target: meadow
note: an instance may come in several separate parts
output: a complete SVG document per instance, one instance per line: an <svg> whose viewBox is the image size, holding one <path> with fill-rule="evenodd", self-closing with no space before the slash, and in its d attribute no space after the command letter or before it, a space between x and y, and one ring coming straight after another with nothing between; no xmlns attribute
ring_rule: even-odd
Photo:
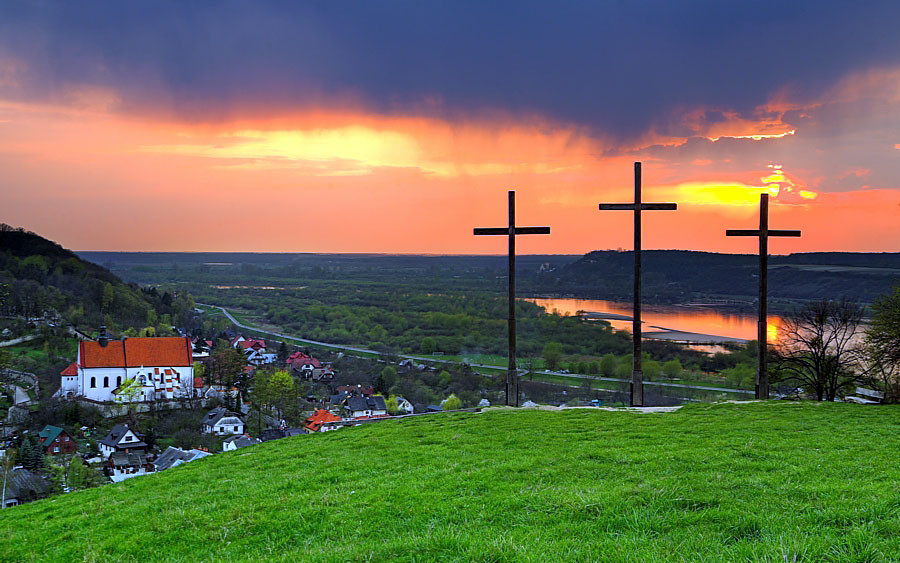
<svg viewBox="0 0 900 563"><path fill-rule="evenodd" d="M780 402L688 405L675 412L650 414L592 409L554 411L493 409L480 413L441 413L274 441L204 459L160 473L0 511L0 561L508 561L895 561L900 559L900 473L896 453L900 444L900 407Z"/></svg>

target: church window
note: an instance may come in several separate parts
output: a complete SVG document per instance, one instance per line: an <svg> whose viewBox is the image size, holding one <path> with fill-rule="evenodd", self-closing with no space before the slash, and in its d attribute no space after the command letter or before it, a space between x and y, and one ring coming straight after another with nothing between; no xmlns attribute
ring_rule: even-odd
<svg viewBox="0 0 900 563"><path fill-rule="evenodd" d="M109 378L107 375L105 378L104 376L104 381L103 386L104 388L108 388L109 386Z"/></svg>
<svg viewBox="0 0 900 563"><path fill-rule="evenodd" d="M90 383L90 387L92 388L96 388L96 377L91 377Z"/></svg>

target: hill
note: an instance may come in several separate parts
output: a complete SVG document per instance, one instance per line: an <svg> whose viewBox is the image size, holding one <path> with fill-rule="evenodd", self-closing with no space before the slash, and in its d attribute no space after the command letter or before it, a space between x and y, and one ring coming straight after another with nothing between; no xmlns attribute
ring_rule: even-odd
<svg viewBox="0 0 900 563"><path fill-rule="evenodd" d="M558 561L895 561L900 559L900 468L895 460L900 441L900 408L829 404L769 402L687 406L674 413L648 414L581 409L553 412L533 410L454 413L387 421L326 433L278 440L210 457L160 473L0 511L0 559L7 561Z"/></svg>
<svg viewBox="0 0 900 563"><path fill-rule="evenodd" d="M149 319L165 314L174 314L172 295L161 295L154 290L143 291L135 285L127 285L105 268L81 259L73 252L32 232L0 224L0 313L7 316L28 318L59 315L67 321L87 329L95 329L105 322L111 328L146 327Z"/></svg>
<svg viewBox="0 0 900 563"><path fill-rule="evenodd" d="M886 293L900 281L900 253L805 253L769 257L769 296L774 299L798 300L845 296L867 303ZM695 298L713 296L752 300L757 296L758 256L675 250L642 251L643 289L646 300L662 302L685 302ZM629 300L632 292L633 252L594 251L563 267L554 280L542 280L547 290L564 291L587 297Z"/></svg>

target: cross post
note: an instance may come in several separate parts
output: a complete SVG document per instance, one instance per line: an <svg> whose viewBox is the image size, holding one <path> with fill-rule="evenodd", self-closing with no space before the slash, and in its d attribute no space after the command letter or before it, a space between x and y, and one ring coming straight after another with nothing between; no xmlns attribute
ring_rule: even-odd
<svg viewBox="0 0 900 563"><path fill-rule="evenodd" d="M599 210L629 210L634 212L634 286L633 309L633 368L630 395L630 406L644 406L643 395L642 362L641 289L641 212L645 210L677 210L677 203L643 203L641 196L641 162L634 162L634 203L599 203Z"/></svg>
<svg viewBox="0 0 900 563"><path fill-rule="evenodd" d="M516 235L537 234L550 234L550 227L517 227L515 223L515 191L511 189L508 193L508 204L509 222L508 227L498 228L474 228L473 235L508 235L508 299L509 303L508 326L508 368L506 382L506 404L510 406L519 406L518 378L515 355L516 351L515 298L515 239Z"/></svg>
<svg viewBox="0 0 900 563"><path fill-rule="evenodd" d="M753 236L759 238L759 284L758 307L758 339L756 389L755 398L764 400L769 398L769 381L767 367L768 336L767 323L767 275L768 237L801 237L801 230L776 230L768 228L768 202L769 194L763 192L760 197L759 230L726 229L726 236Z"/></svg>

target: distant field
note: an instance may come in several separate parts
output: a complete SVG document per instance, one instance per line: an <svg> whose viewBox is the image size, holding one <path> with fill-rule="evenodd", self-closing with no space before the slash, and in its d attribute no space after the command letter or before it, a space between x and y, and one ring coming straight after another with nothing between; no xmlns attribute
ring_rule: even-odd
<svg viewBox="0 0 900 563"><path fill-rule="evenodd" d="M581 409L560 412L492 410L479 414L438 414L274 441L190 463L161 473L0 511L0 561L635 561L884 562L900 560L900 463L900 407L866 407L858 405L769 402L687 406L671 414L647 414Z"/></svg>
<svg viewBox="0 0 900 563"><path fill-rule="evenodd" d="M781 264L769 267L790 267L805 271L816 272L827 272L840 273L849 272L869 274L877 274L893 276L900 274L900 269L883 267L870 267L852 266L836 265L804 264Z"/></svg>

